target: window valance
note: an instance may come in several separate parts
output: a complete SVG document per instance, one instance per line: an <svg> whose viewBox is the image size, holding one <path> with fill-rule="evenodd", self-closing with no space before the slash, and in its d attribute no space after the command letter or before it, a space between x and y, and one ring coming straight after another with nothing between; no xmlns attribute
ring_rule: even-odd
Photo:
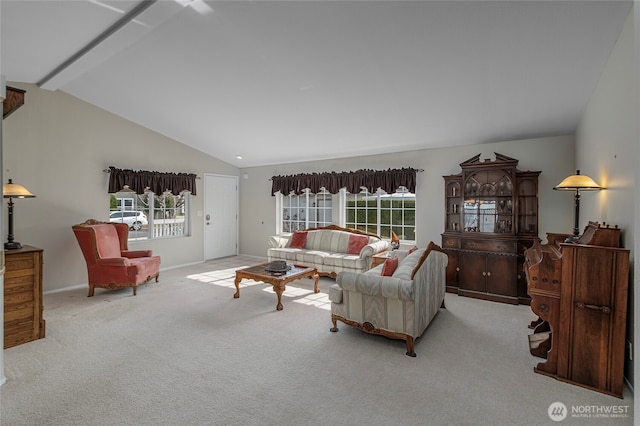
<svg viewBox="0 0 640 426"><path fill-rule="evenodd" d="M341 172L307 173L292 175L272 177L272 195L279 191L283 194L295 193L300 194L308 187L312 193L319 193L323 186L329 193L336 194L342 188L353 194L360 193L362 186L372 193L379 188L388 193L394 193L399 187L404 186L411 192L415 193L417 169L408 168L392 169L378 171L374 170L360 170L353 172Z"/></svg>
<svg viewBox="0 0 640 426"><path fill-rule="evenodd" d="M196 195L196 174L147 171L137 171L125 169L120 169L110 166L109 169L109 178L108 193L115 193L121 191L125 185L138 194L143 194L147 188L157 194L161 194L166 191L170 191L173 195L177 195L184 191L189 191L192 195Z"/></svg>

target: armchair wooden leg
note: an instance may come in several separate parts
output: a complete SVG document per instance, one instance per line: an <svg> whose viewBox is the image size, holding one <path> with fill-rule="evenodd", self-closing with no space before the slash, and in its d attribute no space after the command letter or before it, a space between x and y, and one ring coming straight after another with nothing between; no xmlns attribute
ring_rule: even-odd
<svg viewBox="0 0 640 426"><path fill-rule="evenodd" d="M414 349L414 341L413 337L409 336L407 336L406 339L406 346L407 350L406 355L412 357L416 357L416 355Z"/></svg>
<svg viewBox="0 0 640 426"><path fill-rule="evenodd" d="M133 290L133 295L136 296L137 294L137 285L134 285L132 286Z"/></svg>
<svg viewBox="0 0 640 426"><path fill-rule="evenodd" d="M88 297L92 297L94 294L94 286L90 284L89 285Z"/></svg>

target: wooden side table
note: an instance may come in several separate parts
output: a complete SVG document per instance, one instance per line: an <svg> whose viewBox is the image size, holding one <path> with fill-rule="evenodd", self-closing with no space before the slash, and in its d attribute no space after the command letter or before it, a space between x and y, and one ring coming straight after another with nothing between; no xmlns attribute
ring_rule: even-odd
<svg viewBox="0 0 640 426"><path fill-rule="evenodd" d="M392 257L392 252L390 251L385 251L373 255L372 260L372 268L384 263L387 259Z"/></svg>
<svg viewBox="0 0 640 426"><path fill-rule="evenodd" d="M4 280L4 349L8 348L45 337L45 321L42 316L43 306L42 273L43 249L24 245L21 249L5 250L5 262L6 270Z"/></svg>

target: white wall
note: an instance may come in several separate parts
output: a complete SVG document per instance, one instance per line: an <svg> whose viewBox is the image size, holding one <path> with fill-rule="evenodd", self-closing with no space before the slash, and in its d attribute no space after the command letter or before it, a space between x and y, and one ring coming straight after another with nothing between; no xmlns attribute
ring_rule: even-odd
<svg viewBox="0 0 640 426"><path fill-rule="evenodd" d="M516 141L510 141L471 146L464 146L442 149L432 149L390 154L259 167L241 169L241 175L247 175L247 179L240 179L240 245L242 253L258 256L266 256L268 236L275 233L275 198L271 196L271 184L269 180L272 176L314 172L334 172L353 171L364 168L382 170L390 168L412 167L425 170L417 175L417 224L417 245L425 246L430 240L441 243L440 235L444 230L444 185L443 176L460 173L459 164L480 153L482 158L492 158L494 151L519 160L519 170L540 170L539 190L540 202L539 234L544 241L547 232L573 232L573 199L570 195L551 189L574 170L574 139L571 135Z"/></svg>
<svg viewBox="0 0 640 426"><path fill-rule="evenodd" d="M640 161L640 133L638 125L640 114L638 99L639 82L637 64L638 35L634 29L634 13L632 12L625 23L614 49L584 112L576 132L576 165L581 172L590 176L607 189L596 193L584 193L581 198L581 222L586 223L588 219L603 221L619 226L622 230L623 246L631 250L631 288L629 294L628 326L627 335L629 340L637 342L634 338L634 319L639 313L634 306L633 296L640 287L640 282L633 269L638 257L639 231L636 225L640 219L637 202L640 197L640 177L637 172ZM626 365L626 375L631 382L635 384L633 362L628 361Z"/></svg>
<svg viewBox="0 0 640 426"><path fill-rule="evenodd" d="M102 171L109 166L139 170L195 173L202 178L205 172L239 176L237 168L121 118L62 92L41 90L36 85L8 83L8 85L26 90L24 105L4 120L3 139L3 164L5 180L10 178L29 189L37 198L15 200L14 232L17 241L44 249L44 273L43 284L44 292L87 283L86 266L70 226L90 218L108 220L109 198L107 193L108 175ZM192 236L185 238L162 239L131 243L129 248L148 247L162 257L162 268L203 261L203 219L194 214L192 218ZM193 198L192 209L194 213L203 209L203 179L197 181L197 195ZM7 229L5 222L3 236L6 240Z"/></svg>

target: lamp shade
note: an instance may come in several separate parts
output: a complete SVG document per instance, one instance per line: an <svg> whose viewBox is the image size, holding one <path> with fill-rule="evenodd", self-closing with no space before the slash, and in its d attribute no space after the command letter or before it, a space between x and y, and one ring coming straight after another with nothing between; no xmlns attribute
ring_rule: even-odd
<svg viewBox="0 0 640 426"><path fill-rule="evenodd" d="M10 178L7 184L3 184L3 192L4 198L32 198L36 196L31 193L24 187L18 184L14 184Z"/></svg>
<svg viewBox="0 0 640 426"><path fill-rule="evenodd" d="M600 190L605 189L597 184L593 179L586 175L581 175L579 170L577 170L575 175L568 176L561 182L552 189L557 190L567 190L572 191L579 190L583 191L596 190Z"/></svg>

